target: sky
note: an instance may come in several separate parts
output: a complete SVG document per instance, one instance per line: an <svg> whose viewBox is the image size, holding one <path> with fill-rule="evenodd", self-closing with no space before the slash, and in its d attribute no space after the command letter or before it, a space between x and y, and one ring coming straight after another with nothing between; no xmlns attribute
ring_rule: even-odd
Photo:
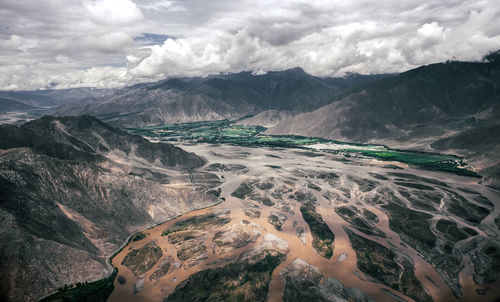
<svg viewBox="0 0 500 302"><path fill-rule="evenodd" d="M298 67L315 76L341 76L349 72L368 74L401 72L422 65L451 60L479 61L489 51L500 49L500 0L376 0L332 0L328 1L302 0L279 1L273 0L183 0L0 0L0 90L28 90L54 88L94 87L109 88L163 79L169 77L204 76L211 74L250 71L260 74L270 70L281 70Z"/></svg>

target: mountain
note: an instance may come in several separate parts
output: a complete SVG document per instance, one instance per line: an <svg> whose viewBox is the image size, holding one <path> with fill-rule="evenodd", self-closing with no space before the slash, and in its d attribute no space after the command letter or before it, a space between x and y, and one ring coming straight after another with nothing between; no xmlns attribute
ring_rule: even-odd
<svg viewBox="0 0 500 302"><path fill-rule="evenodd" d="M210 188L221 183L216 175L195 170L206 163L204 159L169 144L149 142L141 137L128 134L91 116L71 117L55 117L47 116L18 127L7 125L0 126L0 253L0 298L4 301L31 301L39 299L65 284L102 279L112 270L106 260L131 234L185 212L210 205L217 201L215 195L204 193Z"/></svg>
<svg viewBox="0 0 500 302"><path fill-rule="evenodd" d="M237 124L242 125L258 125L269 128L276 125L282 121L290 118L298 114L292 111L280 110L266 110L255 115L243 119L237 122Z"/></svg>
<svg viewBox="0 0 500 302"><path fill-rule="evenodd" d="M16 100L8 98L0 97L0 111L24 111L36 109L38 108Z"/></svg>
<svg viewBox="0 0 500 302"><path fill-rule="evenodd" d="M81 156L85 159L95 158L97 161L103 157L121 157L128 162L140 159L147 162L143 164L155 164L162 165L167 168L191 168L198 167L204 164L203 160L192 153L187 153L181 149L168 144L154 144L137 135L131 135L117 128L112 127L91 116L71 117L55 117L47 116L40 119L29 122L20 127L5 125L0 126L3 131L0 145L2 149L29 147L41 154L62 159L70 159Z"/></svg>
<svg viewBox="0 0 500 302"><path fill-rule="evenodd" d="M458 150L458 154L466 155L475 167L489 176L487 183L498 188L500 184L498 180L500 175L496 172L491 175L488 169L498 163L499 142L498 127L500 123L500 92L497 87L500 82L500 64L494 62L449 62L423 66L400 74L396 76L365 84L355 88L333 102L314 111L300 114L285 120L268 130L268 134L293 134L351 141L381 143L396 147L436 151ZM476 135L489 132L489 136ZM493 150L484 147L494 145ZM484 150L489 150L489 154L482 154ZM488 157L486 166L484 157Z"/></svg>
<svg viewBox="0 0 500 302"><path fill-rule="evenodd" d="M113 96L81 105L72 105L63 106L56 111L56 115L76 115L87 114L96 116L110 123L123 127L141 126L196 121L240 118L250 114L255 114L268 110L287 110L297 112L311 111L328 103L332 97L361 83L365 83L387 75L365 76L353 74L343 78L322 78L311 76L298 67L290 70L271 72L261 75L255 75L249 72L230 74L215 75L204 78L175 78L145 85L139 85L115 91Z"/></svg>
<svg viewBox="0 0 500 302"><path fill-rule="evenodd" d="M37 107L46 107L55 106L77 102L77 103L88 102L111 95L115 89L77 88L73 88L71 89L66 89L54 90L50 89L30 91L0 91L0 98L8 98Z"/></svg>

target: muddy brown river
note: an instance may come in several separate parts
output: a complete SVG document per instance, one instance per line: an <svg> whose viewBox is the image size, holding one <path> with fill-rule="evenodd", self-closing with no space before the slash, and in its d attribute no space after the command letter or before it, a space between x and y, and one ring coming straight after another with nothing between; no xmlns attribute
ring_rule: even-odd
<svg viewBox="0 0 500 302"><path fill-rule="evenodd" d="M376 301L394 301L384 290L407 301L415 300L359 270L357 255L344 228L348 228L356 234L379 244L413 261L415 276L435 301L495 301L500 295L500 283L475 284L474 279L475 268L470 256L476 255L487 242L498 243L499 230L494 223L494 218L500 214L500 194L476 183L477 179L444 173L413 169L404 164L363 159L351 159L344 161L339 156L324 153L319 156L312 156L297 149L265 148L254 148L225 145L212 146L208 144L188 145L178 144L184 149L206 158L208 162L204 169L215 163L227 165L243 165L246 169L210 171L222 178L220 197L226 200L212 207L191 212L144 231L145 239L131 242L112 259L112 265L118 269L118 275L126 280L124 285L115 280L115 289L109 298L112 302L131 301L161 301L175 290L176 286L194 273L226 264L213 262L222 259L231 259L260 245L264 235L269 233L288 242L289 251L285 259L272 273L268 296L269 301L281 301L285 284L279 274L297 257L318 268L324 278L335 278L346 286L360 289ZM381 204L370 201L388 191L406 203L409 208L433 215L432 224L443 217L456 222L458 226L473 229L477 234L456 243L454 247L461 256L461 270L446 277L442 267L432 261L445 252L435 248L431 251L419 250L410 238L395 231L390 225L390 217ZM214 236L217 229L209 231L203 242L206 248L206 258L190 265L178 258L176 246L161 233L176 222L220 210L229 210L231 220L228 225L238 225L259 236L254 242L221 255L213 246ZM333 246L333 256L329 259L321 256L314 248L309 225L302 216L300 209L303 202L289 197L294 192L305 192L314 197L317 212L335 235ZM403 173L438 180L448 186L429 185L442 196L440 207L425 209L417 209L401 194L402 188L394 182L403 182L402 176L391 176L391 173ZM488 208L489 214L477 225L450 213L449 206L450 191L457 192L470 203L479 206L474 196L484 196L494 205ZM122 261L133 250L142 247L154 240L164 254L152 268L137 277ZM341 206L359 210L368 210L377 216L373 225L376 230L385 233L385 237L365 233L341 217L334 209ZM251 197L241 199L230 195L245 181L252 183L266 181L272 184L272 189L255 189L257 193L270 199L275 205L268 206ZM167 256L183 266L169 272L156 281L149 279ZM268 220L271 212L283 214L288 218L278 231ZM259 209L261 217L250 217L243 212L251 204ZM333 173L339 176L333 183L317 176L320 172ZM463 295L457 298L449 285L454 283L459 285ZM279 187L291 188L291 192L278 196L272 193ZM373 188L365 188L355 179L370 180L375 184ZM134 293L134 284L143 276L144 286L139 292ZM305 244L296 233L300 226L306 230ZM432 226L431 230L439 240L446 237ZM189 187L190 183L173 183L166 186ZM430 184L421 180L407 179L403 181L421 184ZM478 295L476 289L491 288L483 295ZM404 188L405 192L419 194L414 188ZM466 244L475 239L480 239L476 245Z"/></svg>

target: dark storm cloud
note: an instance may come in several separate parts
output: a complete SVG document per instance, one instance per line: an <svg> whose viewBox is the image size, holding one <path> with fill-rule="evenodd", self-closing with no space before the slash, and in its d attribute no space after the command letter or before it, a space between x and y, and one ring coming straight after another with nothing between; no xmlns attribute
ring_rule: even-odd
<svg viewBox="0 0 500 302"><path fill-rule="evenodd" d="M493 0L467 1L450 0L432 1L397 0L379 1L355 0L331 1L284 1L158 0L75 0L23 1L3 0L0 5L0 89L29 89L45 87L52 83L59 83L57 88L85 86L112 87L170 76L206 75L212 73L252 70L260 72L301 66L308 72L319 76L340 75L350 71L365 73L397 72L421 65L450 59L477 60L486 52L500 48L500 2Z"/></svg>

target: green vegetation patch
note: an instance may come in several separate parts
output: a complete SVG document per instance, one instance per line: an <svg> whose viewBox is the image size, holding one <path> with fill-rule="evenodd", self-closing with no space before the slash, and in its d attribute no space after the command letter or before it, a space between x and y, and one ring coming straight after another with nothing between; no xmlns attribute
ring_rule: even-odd
<svg viewBox="0 0 500 302"><path fill-rule="evenodd" d="M185 261L189 260L194 259L199 256L199 259L203 258L206 253L206 247L203 243L202 241L196 240L187 240L189 241L184 241L179 245L177 245L177 258L182 261Z"/></svg>
<svg viewBox="0 0 500 302"><path fill-rule="evenodd" d="M144 233L140 232L136 233L131 239L131 241L136 242L134 241L139 241L145 238L147 236Z"/></svg>
<svg viewBox="0 0 500 302"><path fill-rule="evenodd" d="M361 216L361 214L357 209L353 207L342 206L335 208L335 212L340 216L347 222L358 230L364 233L369 235L373 235L382 237L386 237L385 233L382 232L375 227L370 221L365 218Z"/></svg>
<svg viewBox="0 0 500 302"><path fill-rule="evenodd" d="M213 213L209 213L202 215L193 216L183 220L176 222L170 226L162 232L162 236L165 236L175 232L200 229L206 230L226 224L230 222L229 211L220 211Z"/></svg>
<svg viewBox="0 0 500 302"><path fill-rule="evenodd" d="M296 191L294 194L289 196L289 198L297 200L298 202L305 203L314 203L318 200L317 199L310 191Z"/></svg>
<svg viewBox="0 0 500 302"><path fill-rule="evenodd" d="M436 206L438 206L440 202L441 194L434 192L430 194L426 192L418 191L413 191L410 193L404 190L399 190L400 194L411 203L414 208L429 211L436 211Z"/></svg>
<svg viewBox="0 0 500 302"><path fill-rule="evenodd" d="M440 219L437 223L436 225L436 229L440 232L445 234L448 238L454 242L458 241L463 240L469 237L466 233L462 232L457 226L457 223L453 221L445 219ZM474 230L470 229L471 230L475 232Z"/></svg>
<svg viewBox="0 0 500 302"><path fill-rule="evenodd" d="M465 220L470 223L475 224L479 224L485 217L489 215L490 210L484 207L475 204L470 202L462 196L454 192L450 191L451 196L451 200L446 203L446 207L450 213Z"/></svg>
<svg viewBox="0 0 500 302"><path fill-rule="evenodd" d="M273 165L265 165L268 167L274 169L281 169L281 166Z"/></svg>
<svg viewBox="0 0 500 302"><path fill-rule="evenodd" d="M286 222L287 218L287 216L281 213L274 212L270 212L272 213L268 216L267 221L277 229L275 230L281 231L282 229L283 224Z"/></svg>
<svg viewBox="0 0 500 302"><path fill-rule="evenodd" d="M363 192L367 192L372 190L376 188L379 184L378 182L368 179L358 178L351 175L348 175L348 179L352 181L358 185L359 189Z"/></svg>
<svg viewBox="0 0 500 302"><path fill-rule="evenodd" d="M471 258L474 264L475 272L474 276L474 280L477 284L492 283L500 278L500 245L492 239L484 245L481 249L476 250Z"/></svg>
<svg viewBox="0 0 500 302"><path fill-rule="evenodd" d="M427 170L441 171L448 172L464 176L481 177L476 172L462 168L463 163L459 157L452 155L418 152L393 150L389 149L382 151L369 150L351 149L345 149L344 152L358 153L368 157L372 157L384 161L396 161Z"/></svg>
<svg viewBox="0 0 500 302"><path fill-rule="evenodd" d="M323 139L289 135L279 136L262 135L267 128L260 126L237 125L230 121L226 120L213 121L196 122L144 127L127 129L131 133L163 140L168 141L192 141L202 143L210 143L215 144L224 143L249 146L258 146L260 145L282 147L293 147L307 145L327 141Z"/></svg>
<svg viewBox="0 0 500 302"><path fill-rule="evenodd" d="M410 188L421 190L430 190L430 191L434 190L434 188L426 185L416 183L404 182L395 182L397 185L405 187Z"/></svg>
<svg viewBox="0 0 500 302"><path fill-rule="evenodd" d="M253 188L249 185L249 183L245 181L246 182L242 182L236 190L232 193L231 192L231 196L236 197L240 199L244 199L253 192Z"/></svg>
<svg viewBox="0 0 500 302"><path fill-rule="evenodd" d="M428 302L434 301L417 278L414 273L414 266L410 261L405 258L399 259L399 264L396 260L396 254L391 250L379 244L356 234L352 231L344 227L344 229L348 235L352 246L356 253L358 268L364 273L374 279L396 290L401 292L417 301Z"/></svg>
<svg viewBox="0 0 500 302"><path fill-rule="evenodd" d="M174 261L173 257L169 256L167 258L161 262L157 270L150 276L150 280L153 281L159 280L162 276L166 275L170 270L171 266Z"/></svg>
<svg viewBox="0 0 500 302"><path fill-rule="evenodd" d="M410 240L410 245L414 246L423 247L427 249L432 249L435 245L436 237L430 228L432 215L418 211L413 210L395 203L391 201L389 204L381 206L386 210L389 217L389 225L390 229L400 234L406 235Z"/></svg>
<svg viewBox="0 0 500 302"><path fill-rule="evenodd" d="M319 192L321 191L321 187L320 187L317 185L313 183L309 182L307 185L307 187L314 190Z"/></svg>
<svg viewBox="0 0 500 302"><path fill-rule="evenodd" d="M363 209L363 216L373 222L378 223L379 221L378 216L374 213L370 211L367 209Z"/></svg>
<svg viewBox="0 0 500 302"><path fill-rule="evenodd" d="M304 152L298 152L302 155L314 157L323 155L322 153L312 151L306 146L324 143L342 145L349 145L344 149L326 150L332 153L344 152L346 157L351 153L356 153L381 160L402 162L422 169L444 171L466 176L480 177L477 173L463 168L463 163L459 157L451 155L392 149L384 146L355 143L349 143L313 137L307 137L291 135L266 135L262 133L267 129L261 126L237 125L233 122L228 120L221 120L217 121L208 121L133 128L127 130L132 133L165 141L184 141L217 144L231 144L247 146L260 146L304 148Z"/></svg>
<svg viewBox="0 0 500 302"><path fill-rule="evenodd" d="M202 236L203 236L203 232L199 231L180 231L172 233L168 234L168 239L169 243L174 244L180 244L185 241L193 239L196 239Z"/></svg>
<svg viewBox="0 0 500 302"><path fill-rule="evenodd" d="M143 247L133 250L126 255L121 264L126 266L137 276L143 274L152 268L159 260L163 255L161 248L153 241Z"/></svg>
<svg viewBox="0 0 500 302"><path fill-rule="evenodd" d="M317 213L314 204L305 204L301 206L300 210L304 219L308 224L312 234L313 240L312 242L313 246L320 255L328 259L332 258L333 252L332 245L334 241L335 236L328 226L323 220L320 214Z"/></svg>
<svg viewBox="0 0 500 302"><path fill-rule="evenodd" d="M433 300L432 298L421 283L416 277L414 271L414 265L408 259L403 259L402 264L404 270L401 276L401 279L399 283L399 290L404 293L408 296L416 301L427 302L432 302Z"/></svg>
<svg viewBox="0 0 500 302"><path fill-rule="evenodd" d="M348 235L353 249L355 250L357 258L357 266L362 272L379 281L395 289L395 284L399 275L401 270L399 266L395 261L396 255L389 249L381 245L356 234L352 231L344 227L344 229Z"/></svg>
<svg viewBox="0 0 500 302"><path fill-rule="evenodd" d="M495 221L494 219L495 224L500 231L500 215L498 215L495 219Z"/></svg>
<svg viewBox="0 0 500 302"><path fill-rule="evenodd" d="M216 233L213 238L213 242L220 248L224 248L221 250L221 254L231 250L241 248L253 242L257 239L253 237L249 231L243 228L239 227L235 229L234 228L230 229L223 230Z"/></svg>
<svg viewBox="0 0 500 302"><path fill-rule="evenodd" d="M165 302L192 301L267 301L267 297L272 273L275 268L287 257L283 254L273 251L265 250L260 254L250 259L238 261L220 268L209 269L193 274L177 286L174 292L164 299Z"/></svg>
<svg viewBox="0 0 500 302"><path fill-rule="evenodd" d="M114 280L117 274L118 270L115 268L112 274L106 278L94 282L86 283L88 282L81 283L79 282L72 286L67 285L60 288L58 292L40 300L40 302L58 301L71 302L105 302L114 290Z"/></svg>

